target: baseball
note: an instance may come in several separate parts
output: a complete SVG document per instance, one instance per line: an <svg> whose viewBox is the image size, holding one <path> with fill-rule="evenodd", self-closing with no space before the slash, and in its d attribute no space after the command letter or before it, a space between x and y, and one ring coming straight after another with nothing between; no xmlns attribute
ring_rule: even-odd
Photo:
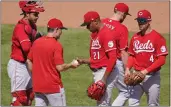
<svg viewBox="0 0 171 107"><path fill-rule="evenodd" d="M73 62L75 65L79 65L78 61L77 60L73 60Z"/></svg>

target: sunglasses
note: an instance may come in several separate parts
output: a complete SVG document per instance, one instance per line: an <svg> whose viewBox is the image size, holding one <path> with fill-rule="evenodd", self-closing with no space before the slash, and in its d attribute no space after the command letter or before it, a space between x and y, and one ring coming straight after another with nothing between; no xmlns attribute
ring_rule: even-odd
<svg viewBox="0 0 171 107"><path fill-rule="evenodd" d="M138 18L136 19L139 24L144 24L148 22L149 21L145 18Z"/></svg>

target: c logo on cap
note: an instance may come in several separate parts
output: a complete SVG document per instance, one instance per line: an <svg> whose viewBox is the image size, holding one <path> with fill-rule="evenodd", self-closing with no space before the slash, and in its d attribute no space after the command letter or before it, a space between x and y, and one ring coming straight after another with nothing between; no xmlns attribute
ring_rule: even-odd
<svg viewBox="0 0 171 107"><path fill-rule="evenodd" d="M142 14L143 16L143 12L139 12L140 17Z"/></svg>

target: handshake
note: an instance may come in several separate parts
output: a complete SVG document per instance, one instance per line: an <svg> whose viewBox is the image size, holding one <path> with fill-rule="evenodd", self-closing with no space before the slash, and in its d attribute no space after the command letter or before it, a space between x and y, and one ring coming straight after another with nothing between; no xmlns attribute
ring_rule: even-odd
<svg viewBox="0 0 171 107"><path fill-rule="evenodd" d="M86 59L82 59L76 58L77 59L72 59L74 60L70 63L72 67L72 68L76 68L81 65L84 64L88 64L90 62Z"/></svg>

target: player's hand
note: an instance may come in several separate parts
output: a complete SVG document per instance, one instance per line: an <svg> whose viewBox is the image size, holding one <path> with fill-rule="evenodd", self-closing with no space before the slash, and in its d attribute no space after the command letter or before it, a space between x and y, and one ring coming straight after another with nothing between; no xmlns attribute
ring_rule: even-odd
<svg viewBox="0 0 171 107"><path fill-rule="evenodd" d="M143 73L146 77L146 74L149 72L145 69L139 72ZM137 75L134 79L135 81L141 78L139 76L138 77Z"/></svg>
<svg viewBox="0 0 171 107"><path fill-rule="evenodd" d="M139 76L135 76L134 79L134 81L136 81L140 79L140 77Z"/></svg>
<svg viewBox="0 0 171 107"><path fill-rule="evenodd" d="M140 72L143 73L145 75L149 72L145 69Z"/></svg>
<svg viewBox="0 0 171 107"><path fill-rule="evenodd" d="M80 65L85 63L84 59L82 59L76 58L76 59Z"/></svg>
<svg viewBox="0 0 171 107"><path fill-rule="evenodd" d="M74 68L76 68L80 65L78 61L74 59L71 63L71 67Z"/></svg>
<svg viewBox="0 0 171 107"><path fill-rule="evenodd" d="M130 75L130 73L129 68L126 68L124 76L126 76Z"/></svg>
<svg viewBox="0 0 171 107"><path fill-rule="evenodd" d="M149 72L145 69L139 72L143 73L145 75ZM137 76L133 79L137 80L141 78L140 77Z"/></svg>
<svg viewBox="0 0 171 107"><path fill-rule="evenodd" d="M143 71L145 73L141 73L143 72L141 71L137 71L132 74L134 74L133 78L134 76L133 80L137 82L135 82L136 84L135 85L140 83L145 79L146 75L147 74L143 74L146 73L148 71Z"/></svg>
<svg viewBox="0 0 171 107"><path fill-rule="evenodd" d="M105 85L107 81L107 80L103 78L101 80Z"/></svg>

